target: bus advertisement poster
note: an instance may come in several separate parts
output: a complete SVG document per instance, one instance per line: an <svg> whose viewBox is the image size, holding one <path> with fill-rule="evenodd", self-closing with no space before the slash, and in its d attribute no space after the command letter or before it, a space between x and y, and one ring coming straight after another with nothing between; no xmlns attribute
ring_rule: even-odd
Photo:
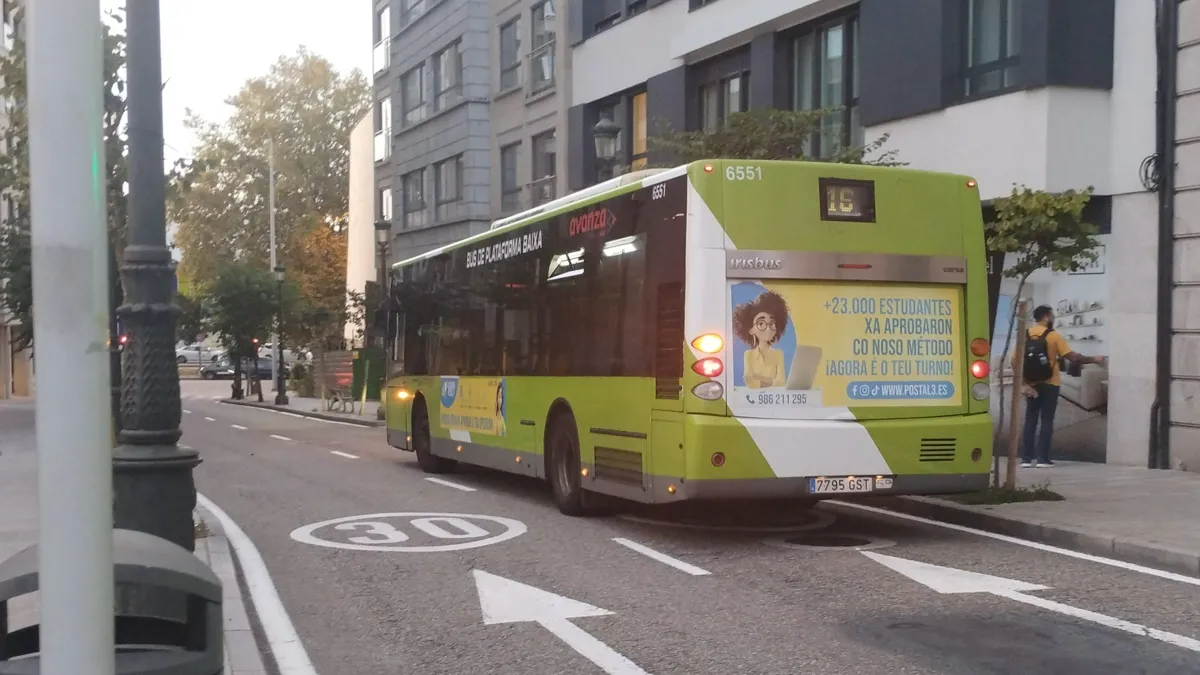
<svg viewBox="0 0 1200 675"><path fill-rule="evenodd" d="M440 407L440 421L443 428L484 435L506 436L506 383L504 378L492 377L466 377L448 376L441 378Z"/></svg>
<svg viewBox="0 0 1200 675"><path fill-rule="evenodd" d="M815 408L939 406L961 406L962 358L961 291L953 287L928 285L862 284L780 280L767 282L736 282L731 285L731 361L729 405L735 413L769 417L824 417Z"/></svg>

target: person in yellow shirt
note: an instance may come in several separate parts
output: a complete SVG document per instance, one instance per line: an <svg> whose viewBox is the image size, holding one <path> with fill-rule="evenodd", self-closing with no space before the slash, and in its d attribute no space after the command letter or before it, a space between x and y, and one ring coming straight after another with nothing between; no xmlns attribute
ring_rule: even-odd
<svg viewBox="0 0 1200 675"><path fill-rule="evenodd" d="M1054 466L1049 454L1061 384L1061 361L1065 359L1077 364L1102 364L1106 360L1104 356L1088 357L1073 351L1064 337L1054 329L1054 313L1049 306L1043 305L1034 309L1033 318L1036 323L1027 330L1025 352L1014 354L1013 367L1022 369L1024 375L1023 392L1026 397L1026 412L1021 449L1021 467L1048 468ZM1042 367L1030 364L1031 354L1034 361L1043 361ZM1041 428L1038 434L1039 421Z"/></svg>
<svg viewBox="0 0 1200 675"><path fill-rule="evenodd" d="M752 301L737 306L733 313L733 325L735 333L749 348L745 352L743 362L743 380L747 388L783 387L787 380L787 368L782 350L773 346L786 330L789 316L786 301L778 294L772 291L765 291Z"/></svg>

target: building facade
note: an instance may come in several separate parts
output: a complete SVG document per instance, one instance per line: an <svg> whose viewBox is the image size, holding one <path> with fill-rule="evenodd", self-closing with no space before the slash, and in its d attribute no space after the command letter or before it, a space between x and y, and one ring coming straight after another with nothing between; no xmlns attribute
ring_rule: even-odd
<svg viewBox="0 0 1200 675"><path fill-rule="evenodd" d="M566 59L560 57L558 0L377 0L375 7L375 110L374 114L375 206L377 217L393 223L389 257L394 262L487 229L492 219L550 198L561 191L557 159L563 139L559 121L565 109Z"/></svg>
<svg viewBox="0 0 1200 675"><path fill-rule="evenodd" d="M346 284L348 291L365 294L368 282L376 280L378 273L377 247L374 232L376 197L377 193L373 157L372 139L373 135L373 114L367 114L355 127L350 136ZM361 321L348 321L344 330L344 338L351 347L363 346L359 336L366 329Z"/></svg>
<svg viewBox="0 0 1200 675"><path fill-rule="evenodd" d="M820 145L871 143L887 134L886 148L914 168L964 173L976 178L985 201L1008 195L1015 184L1051 191L1091 187L1096 191L1085 216L1101 229L1098 261L1077 273L1037 272L1021 295L1056 309L1060 326L1077 352L1110 356L1108 367L1087 366L1078 377L1065 378L1055 437L1056 456L1145 466L1151 442L1151 410L1155 397L1156 264L1157 202L1146 168L1156 148L1156 2L1135 0L574 0L567 11L572 73L566 162L569 188L580 189L606 175L596 161L592 129L601 118L621 126L622 164L635 167L648 159L648 135L658 122L689 131L714 128L730 113L756 108L806 109L837 108L811 150L820 155L832 149ZM994 356L998 362L1016 289L1006 281L999 292ZM1179 443L1172 465L1200 468L1200 457L1187 458ZM996 390L994 405L1008 398Z"/></svg>

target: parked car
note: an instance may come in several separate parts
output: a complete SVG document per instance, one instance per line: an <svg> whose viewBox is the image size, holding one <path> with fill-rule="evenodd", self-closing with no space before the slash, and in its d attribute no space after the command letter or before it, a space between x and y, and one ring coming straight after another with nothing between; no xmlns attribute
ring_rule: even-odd
<svg viewBox="0 0 1200 675"><path fill-rule="evenodd" d="M193 343L176 349L176 360L179 365L192 364L196 365L215 362L224 355L224 350L211 348L199 343Z"/></svg>
<svg viewBox="0 0 1200 675"><path fill-rule="evenodd" d="M311 352L302 350L298 351L284 347L283 354L285 364L289 364L294 361L303 361L310 360L314 357ZM274 349L272 343L264 343L259 350L259 359L274 359Z"/></svg>
<svg viewBox="0 0 1200 675"><path fill-rule="evenodd" d="M232 360L224 356L213 363L207 364L200 369L200 376L205 380L232 379L234 375L234 366ZM267 380L272 379L272 364L269 360L259 359L257 373L258 379ZM251 359L245 359L242 365L242 373L247 374L255 373L255 362ZM285 362L283 373L285 379L289 374L289 368Z"/></svg>

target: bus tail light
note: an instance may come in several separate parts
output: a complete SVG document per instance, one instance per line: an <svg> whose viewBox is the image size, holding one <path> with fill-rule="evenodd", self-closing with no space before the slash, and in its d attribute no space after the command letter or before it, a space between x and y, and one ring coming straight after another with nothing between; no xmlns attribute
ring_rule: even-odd
<svg viewBox="0 0 1200 675"><path fill-rule="evenodd" d="M719 358L713 357L709 357L696 361L692 366L693 371L702 376L712 378L720 376L723 371L723 364Z"/></svg>
<svg viewBox="0 0 1200 675"><path fill-rule="evenodd" d="M983 357L989 354L991 346L988 340L981 338L976 338L970 342L970 350L973 355L977 357Z"/></svg>
<svg viewBox="0 0 1200 675"><path fill-rule="evenodd" d="M970 368L972 376L977 379L984 379L988 377L990 370L988 361L978 360L971 364Z"/></svg>
<svg viewBox="0 0 1200 675"><path fill-rule="evenodd" d="M719 382L713 381L706 381L695 386L692 390L693 395L701 399L711 401L720 399L723 395L723 387Z"/></svg>
<svg viewBox="0 0 1200 675"><path fill-rule="evenodd" d="M723 340L718 334L705 334L696 338L691 342L691 346L699 351L708 354L715 354L721 351L723 347Z"/></svg>

